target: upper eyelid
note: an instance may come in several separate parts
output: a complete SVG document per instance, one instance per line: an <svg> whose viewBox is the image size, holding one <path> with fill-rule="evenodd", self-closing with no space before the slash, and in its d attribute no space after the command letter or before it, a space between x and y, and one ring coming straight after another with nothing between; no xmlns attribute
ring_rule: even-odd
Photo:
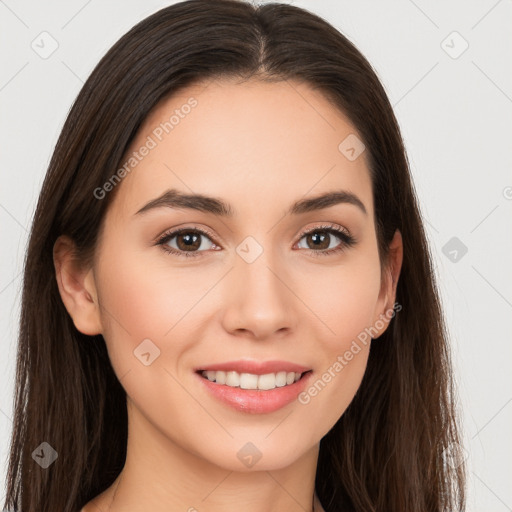
<svg viewBox="0 0 512 512"><path fill-rule="evenodd" d="M175 228L167 230L155 239L155 243L159 243L167 238L171 239L178 235L182 232L191 231L197 231L203 235L211 239L212 242L216 242L215 241L216 236L208 230L204 228L196 226L188 226L181 228Z"/></svg>
<svg viewBox="0 0 512 512"><path fill-rule="evenodd" d="M300 231L298 235L301 239L305 235L311 232L331 229L335 231L339 231L348 236L352 236L351 232L346 228L336 223L325 222L323 225L310 227Z"/></svg>

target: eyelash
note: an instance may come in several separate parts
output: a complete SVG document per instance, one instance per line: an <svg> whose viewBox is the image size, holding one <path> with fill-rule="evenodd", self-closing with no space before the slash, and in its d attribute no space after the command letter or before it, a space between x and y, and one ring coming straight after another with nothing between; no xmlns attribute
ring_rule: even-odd
<svg viewBox="0 0 512 512"><path fill-rule="evenodd" d="M354 237L344 230L338 228L333 224L319 226L308 230L302 231L299 236L299 241L306 235L312 234L318 232L326 232L340 238L341 242L338 246L332 249L317 251L308 249L315 256L327 256L344 250L355 245L357 241ZM164 233L157 241L155 245L161 245L163 250L169 254L188 257L197 257L202 256L203 251L178 251L165 245L168 242L173 238L182 233L197 232L207 237L213 242L214 236L206 230L196 227L188 227Z"/></svg>

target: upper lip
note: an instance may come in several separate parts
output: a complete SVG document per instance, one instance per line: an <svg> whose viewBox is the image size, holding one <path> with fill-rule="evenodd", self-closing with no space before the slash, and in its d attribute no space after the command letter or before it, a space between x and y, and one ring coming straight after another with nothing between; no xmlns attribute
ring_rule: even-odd
<svg viewBox="0 0 512 512"><path fill-rule="evenodd" d="M238 373L248 373L257 375L261 375L273 373L277 373L281 371L301 373L308 372L310 368L297 364L286 361L273 360L271 361L265 361L247 360L232 361L203 366L196 368L195 372L204 371L234 371Z"/></svg>

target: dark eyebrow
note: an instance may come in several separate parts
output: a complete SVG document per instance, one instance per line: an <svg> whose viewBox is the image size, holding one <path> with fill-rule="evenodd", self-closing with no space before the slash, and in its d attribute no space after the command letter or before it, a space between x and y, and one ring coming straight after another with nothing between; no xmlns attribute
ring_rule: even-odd
<svg viewBox="0 0 512 512"><path fill-rule="evenodd" d="M310 198L300 200L294 203L290 209L289 213L294 215L327 208L335 205L344 203L353 205L357 207L367 216L367 211L362 201L353 193L346 191L333 191Z"/></svg>
<svg viewBox="0 0 512 512"><path fill-rule="evenodd" d="M187 194L175 189L171 189L149 202L136 212L136 215L142 214L152 209L164 207L181 209L191 209L200 211L223 217L233 217L234 211L231 206L220 199L200 194ZM333 191L310 198L299 200L292 204L288 213L292 215L296 215L327 208L340 203L352 204L357 207L367 216L367 211L361 200L355 195L347 191Z"/></svg>

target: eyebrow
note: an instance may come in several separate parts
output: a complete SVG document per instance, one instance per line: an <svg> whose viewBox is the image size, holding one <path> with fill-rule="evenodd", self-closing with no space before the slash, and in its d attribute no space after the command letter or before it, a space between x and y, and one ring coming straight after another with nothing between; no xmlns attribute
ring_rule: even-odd
<svg viewBox="0 0 512 512"><path fill-rule="evenodd" d="M234 210L229 204L218 198L208 196L200 194L188 194L175 189L169 189L160 196L150 201L137 211L135 215L140 215L154 209L163 207L181 209L191 209L211 214L222 217L229 218L234 217ZM309 198L299 200L292 204L287 214L296 215L328 208L338 204L350 204L356 206L367 216L367 211L362 201L353 193L341 190L339 191L333 191Z"/></svg>

